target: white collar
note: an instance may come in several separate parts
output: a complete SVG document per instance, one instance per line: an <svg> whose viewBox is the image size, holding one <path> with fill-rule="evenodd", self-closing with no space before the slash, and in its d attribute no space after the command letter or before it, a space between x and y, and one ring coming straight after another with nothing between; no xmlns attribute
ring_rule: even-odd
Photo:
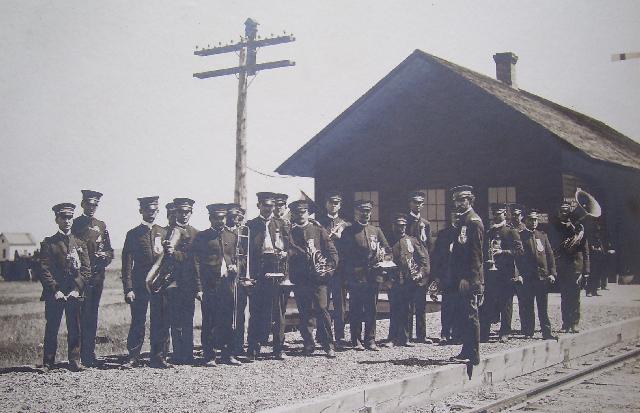
<svg viewBox="0 0 640 413"><path fill-rule="evenodd" d="M472 209L471 205L469 208L464 211L460 213L456 213L457 216L461 216L466 214L472 210Z"/></svg>
<svg viewBox="0 0 640 413"><path fill-rule="evenodd" d="M142 225L143 225L149 228L149 229L153 229L152 228L154 224L153 223L149 223L143 220L142 221Z"/></svg>
<svg viewBox="0 0 640 413"><path fill-rule="evenodd" d="M332 216L332 215L327 213L327 216L331 219L337 219L339 215L337 212L336 214Z"/></svg>
<svg viewBox="0 0 640 413"><path fill-rule="evenodd" d="M264 216L260 215L258 216L265 221L269 221L273 216L272 214L270 217L266 218Z"/></svg>
<svg viewBox="0 0 640 413"><path fill-rule="evenodd" d="M368 223L363 223L361 222L356 219L355 222L362 226L366 226L370 224Z"/></svg>
<svg viewBox="0 0 640 413"><path fill-rule="evenodd" d="M421 215L419 214L415 214L411 211L409 211L409 215L419 220L421 217Z"/></svg>
<svg viewBox="0 0 640 413"><path fill-rule="evenodd" d="M69 237L71 233L71 231L70 231L67 233L63 232L62 230L58 229L58 232L63 235Z"/></svg>
<svg viewBox="0 0 640 413"><path fill-rule="evenodd" d="M89 216L84 213L81 215L83 216L90 219L94 217L90 216Z"/></svg>

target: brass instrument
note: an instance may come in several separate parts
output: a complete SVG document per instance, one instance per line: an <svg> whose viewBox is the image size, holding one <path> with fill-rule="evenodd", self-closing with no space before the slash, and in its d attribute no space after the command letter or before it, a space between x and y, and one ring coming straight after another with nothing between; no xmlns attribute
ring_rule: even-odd
<svg viewBox="0 0 640 413"><path fill-rule="evenodd" d="M488 250L490 257L486 262L491 265L491 267L487 269L490 271L497 271L498 269L495 264L495 257L497 253L501 248L501 240L499 239L493 239L490 241L489 252Z"/></svg>
<svg viewBox="0 0 640 413"><path fill-rule="evenodd" d="M272 280L272 282L285 286L289 286L293 284L286 278L287 254L284 250L284 243L279 229L276 228L273 249L266 249L261 256L262 262L262 268L265 274L265 278Z"/></svg>
<svg viewBox="0 0 640 413"><path fill-rule="evenodd" d="M337 239L341 238L342 233L345 228L346 228L348 224L345 220L333 226L329 234L330 239Z"/></svg>
<svg viewBox="0 0 640 413"><path fill-rule="evenodd" d="M163 291L174 281L175 261L171 256L166 255L163 250L160 254L151 268L148 273L145 282L147 289L150 293L157 294ZM181 237L181 232L175 225L162 243L175 248Z"/></svg>
<svg viewBox="0 0 640 413"><path fill-rule="evenodd" d="M573 202L575 205L571 211L570 220L567 227L572 231L573 235L563 240L558 250L553 252L557 259L559 257L560 249L571 250L579 245L585 234L584 225L580 222L589 216L596 218L602 216L602 209L600 205L594 197L580 188L577 188L575 193Z"/></svg>
<svg viewBox="0 0 640 413"><path fill-rule="evenodd" d="M387 252L384 248L379 241L375 241L375 249L372 249L374 252L369 264L370 269L370 273L374 273L375 281L379 283L384 282L388 280L390 276L390 271L397 268L397 265L392 260L387 258L388 256Z"/></svg>
<svg viewBox="0 0 640 413"><path fill-rule="evenodd" d="M309 257L310 272L320 279L323 279L330 275L335 269L335 263L324 256L320 250L315 247L314 239L308 239L307 253Z"/></svg>
<svg viewBox="0 0 640 413"><path fill-rule="evenodd" d="M249 257L250 251L250 230L248 226L244 225L239 225L237 228L237 238L235 256L238 272L237 281L241 286L249 288L255 285L256 280L250 277ZM246 243L246 248L243 253L242 247L243 243ZM244 260L244 265L241 264Z"/></svg>

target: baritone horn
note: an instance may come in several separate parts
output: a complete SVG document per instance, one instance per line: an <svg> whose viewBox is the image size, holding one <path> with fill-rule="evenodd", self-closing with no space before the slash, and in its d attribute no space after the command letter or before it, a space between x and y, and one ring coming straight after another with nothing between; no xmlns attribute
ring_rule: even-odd
<svg viewBox="0 0 640 413"><path fill-rule="evenodd" d="M174 281L175 261L171 256L165 254L164 251L159 255L154 264L149 271L145 280L145 282L147 289L150 293L157 294L164 290ZM181 237L181 233L178 228L174 226L169 233L163 244L168 245L175 248Z"/></svg>

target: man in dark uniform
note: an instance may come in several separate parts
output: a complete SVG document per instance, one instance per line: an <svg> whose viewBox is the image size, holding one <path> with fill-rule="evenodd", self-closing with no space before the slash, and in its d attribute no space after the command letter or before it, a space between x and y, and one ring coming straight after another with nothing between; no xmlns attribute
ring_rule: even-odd
<svg viewBox="0 0 640 413"><path fill-rule="evenodd" d="M173 349L173 361L177 364L194 364L193 354L194 342L193 332L194 328L193 320L195 311L195 277L191 255L191 245L198 231L189 224L195 201L189 198L174 198L173 203L175 219L175 225L168 228L167 236L174 230L180 231L180 238L175 248L169 243L164 244L165 254L174 262L174 282L167 287L168 292L171 334Z"/></svg>
<svg viewBox="0 0 640 413"><path fill-rule="evenodd" d="M176 224L175 206L174 206L173 202L170 202L165 205L168 224L165 228L165 230L169 231L171 227L175 226Z"/></svg>
<svg viewBox="0 0 640 413"><path fill-rule="evenodd" d="M267 343L270 331L273 336L273 354L275 359L282 360L288 358L282 348L284 337L285 322L282 302L283 298L282 290L280 286L281 278L271 276L275 274L283 274L287 253L282 226L273 217L274 202L275 194L268 192L257 192L259 216L247 222L250 234L249 268L251 272L251 277L256 281L249 304L250 316L248 334L248 360L253 361L260 353L260 347Z"/></svg>
<svg viewBox="0 0 640 413"><path fill-rule="evenodd" d="M421 243L428 253L432 252L433 245L431 237L431 227L429 221L421 217L421 212L424 206L425 196L424 192L418 191L414 191L409 194L408 204L409 210L407 217L407 234L415 238ZM411 338L413 334L413 315L415 312L416 337L416 341L422 343L431 343L432 341L426 337L426 303L427 287L426 278L420 283L414 285L413 293L410 299L410 310L408 324L409 337Z"/></svg>
<svg viewBox="0 0 640 413"><path fill-rule="evenodd" d="M556 256L556 264L558 275L558 280L561 296L562 327L561 332L577 333L580 316L580 291L584 278L588 278L590 271L589 248L583 224L572 218L573 205L565 200L560 206L557 217L552 223L549 230L549 237Z"/></svg>
<svg viewBox="0 0 640 413"><path fill-rule="evenodd" d="M246 212L239 204L235 203L227 204L226 230L235 234L238 239L236 246L235 259L234 263L238 270L238 278L247 276L247 264L248 232L248 228L244 224L244 219ZM234 336L232 348L232 356L240 356L244 354L245 334L246 321L245 312L247 310L248 298L248 290L249 286L244 286L241 282L237 282L236 287L236 327L234 330Z"/></svg>
<svg viewBox="0 0 640 413"><path fill-rule="evenodd" d="M281 235L286 245L288 241L292 225L289 219L286 215L288 195L283 193L274 193L274 205L273 219L281 229ZM287 264L285 260L285 267L284 272L287 278L280 283L281 291L283 296L281 301L283 314L285 314L292 288L288 276L288 271L286 267ZM282 338L283 342L282 344L283 348L286 348L285 343L285 336L283 333Z"/></svg>
<svg viewBox="0 0 640 413"><path fill-rule="evenodd" d="M486 265L484 273L485 286L484 295L484 304L479 308L480 322L480 338L483 343L488 341L492 322L499 317L500 321L499 339L502 343L508 341L511 330L512 309L516 282L521 282L517 277L515 267L515 259L523 254L522 242L517 231L507 226L506 217L506 204L493 204L491 207L493 216L492 223L485 236L484 252L486 259Z"/></svg>
<svg viewBox="0 0 640 413"><path fill-rule="evenodd" d="M130 306L131 312L131 323L127 340L127 347L129 354L129 360L122 368L131 368L138 365L140 353L144 341L147 310L150 306L150 320L151 366L157 368L166 368L171 367L165 361L169 340L169 321L167 313L167 293L157 294L152 294L147 290L146 279L149 271L164 251L162 242L166 235L165 229L153 223L158 213L158 196L138 198L140 206L139 211L142 216L142 223L127 232L122 253L122 277L125 300Z"/></svg>
<svg viewBox="0 0 640 413"><path fill-rule="evenodd" d="M525 212L525 208L523 205L516 203L509 203L507 205L509 216L509 221L508 226L516 231L521 236L526 227L524 222ZM518 310L520 319L521 329L523 331L529 331L529 327L525 324L527 319L526 315L526 311L523 306L526 292L523 289L523 284L519 282L515 284L515 292L518 299ZM520 277L520 272L518 266L518 261L516 258L515 274L515 278Z"/></svg>
<svg viewBox="0 0 640 413"><path fill-rule="evenodd" d="M429 253L421 242L406 233L408 219L406 214L401 214L394 215L393 224L394 239L397 240L391 248L393 260L398 266L391 274L392 287L390 292L391 298L391 316L395 328L390 337L390 345L401 346L410 346L409 341L410 335L408 323L411 317L410 310L415 288L420 288L427 283L430 269Z"/></svg>
<svg viewBox="0 0 640 413"><path fill-rule="evenodd" d="M73 216L75 205L70 203L62 203L56 205L52 208L59 231L52 236L45 238L41 244L39 260L40 264L40 278L43 288L41 300L45 302L45 315L46 321L44 343L43 365L46 370L54 369L57 347L57 337L63 313L65 313L67 331L69 370L74 371L81 371L80 358L81 334L80 309L85 287L90 281L91 277L90 262L86 244L71 232Z"/></svg>
<svg viewBox="0 0 640 413"><path fill-rule="evenodd" d="M451 360L469 362L475 365L479 364L480 358L479 352L480 330L478 311L478 306L481 301L484 287L483 266L483 245L484 227L482 221L472 208L474 198L472 186L462 185L451 189L454 207L456 211L457 235L451 248L450 267L450 273L458 295L457 303L459 307L462 348L460 353Z"/></svg>
<svg viewBox="0 0 640 413"><path fill-rule="evenodd" d="M549 286L555 282L556 276L556 267L552 249L546 233L537 229L539 212L534 208L527 213L525 229L520 234L524 252L522 256L517 258L517 264L523 279L522 300L522 306L524 319L521 320L524 335L529 338L533 337L535 329L535 320L534 299L537 305L539 320L543 339L557 339L552 333L550 321L548 315L548 294Z"/></svg>
<svg viewBox="0 0 640 413"><path fill-rule="evenodd" d="M599 218L594 218L588 232L589 251L589 255L591 267L591 273L586 286L586 296L600 296L598 289L606 287L608 278L610 272L608 263L613 252L611 246L608 241L603 227Z"/></svg>
<svg viewBox="0 0 640 413"><path fill-rule="evenodd" d="M354 214L355 222L344 230L342 234L344 268L349 294L349 307L350 327L352 344L357 351L366 348L373 351L379 351L376 341L376 311L380 280L378 276L378 266L382 258L389 251L389 245L381 229L369 223L373 206L372 201L362 200L356 200L354 204ZM365 327L364 338L362 334L362 326L363 322Z"/></svg>
<svg viewBox="0 0 640 413"><path fill-rule="evenodd" d="M98 321L98 310L104 284L105 274L105 269L113 259L113 250L111 246L109 235L104 222L95 218L94 215L103 193L90 190L82 190L82 198L81 206L84 214L75 219L71 228L73 234L84 241L87 247L91 266L91 278L84 290L84 299L81 310L81 359L84 366L94 367L100 364L96 357L95 350L95 343Z"/></svg>
<svg viewBox="0 0 640 413"><path fill-rule="evenodd" d="M441 310L441 331L439 344L443 345L458 341L460 337L458 317L456 313L457 284L454 285L450 272L450 260L453 244L458 235L456 216L453 212L450 217L451 225L439 231L436 239L431 257L431 268L433 279L437 280L442 295Z"/></svg>
<svg viewBox="0 0 640 413"><path fill-rule="evenodd" d="M216 366L216 347L222 351L222 361L228 364L235 365L242 364L233 356L233 348L234 332L233 328L234 306L234 285L237 281L238 270L235 264L236 258L237 234L225 226L228 204L211 204L207 206L211 227L197 234L192 244L193 256L195 266L196 298L202 302L202 328L201 339L205 362L205 366Z"/></svg>
<svg viewBox="0 0 640 413"><path fill-rule="evenodd" d="M343 254L342 247L342 233L350 224L339 216L339 212L341 208L342 194L337 191L329 191L326 196L325 203L325 213L317 217L317 220L329 234L331 242L333 241L339 256L337 268L329 282L329 290L333 307L332 319L333 319L336 344L338 348L342 347L347 343L344 341L345 333L346 293L346 286L344 277L343 266L340 262Z"/></svg>
<svg viewBox="0 0 640 413"><path fill-rule="evenodd" d="M328 358L335 358L335 344L331 327L331 317L328 310L328 285L338 262L338 255L333 242L325 229L318 223L310 223L309 218L309 211L311 207L308 201L300 200L289 203L289 208L292 214L293 225L289 242L289 252L288 256L291 281L294 283L294 292L300 315L300 330L304 343L304 355L311 355L315 349L315 345L313 337L313 317L317 319L317 329L322 332L317 335ZM312 260L314 253L316 257L321 256L315 264Z"/></svg>

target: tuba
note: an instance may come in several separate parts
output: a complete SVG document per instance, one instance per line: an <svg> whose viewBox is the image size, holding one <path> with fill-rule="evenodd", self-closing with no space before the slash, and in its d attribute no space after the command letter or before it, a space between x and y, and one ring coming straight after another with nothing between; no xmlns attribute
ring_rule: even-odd
<svg viewBox="0 0 640 413"><path fill-rule="evenodd" d="M165 290L174 280L174 273L176 269L176 263L173 257L166 255L163 251L158 257L148 273L145 281L147 289L150 293L157 294ZM169 245L175 248L181 237L181 233L177 226L173 226L167 237L163 242L165 245Z"/></svg>
<svg viewBox="0 0 640 413"><path fill-rule="evenodd" d="M585 233L585 229L582 221L587 217L592 217L596 218L602 216L602 209L600 205L592 195L578 187L576 190L573 201L575 206L571 212L570 219L570 228L573 235L563 240L561 244L561 247L566 250L571 250L577 247L583 239ZM557 259L560 251L554 251Z"/></svg>
<svg viewBox="0 0 640 413"><path fill-rule="evenodd" d="M313 239L309 239L308 242L307 252L309 257L310 273L314 275L321 280L331 275L332 272L335 271L335 263L324 256L320 250L316 248Z"/></svg>

